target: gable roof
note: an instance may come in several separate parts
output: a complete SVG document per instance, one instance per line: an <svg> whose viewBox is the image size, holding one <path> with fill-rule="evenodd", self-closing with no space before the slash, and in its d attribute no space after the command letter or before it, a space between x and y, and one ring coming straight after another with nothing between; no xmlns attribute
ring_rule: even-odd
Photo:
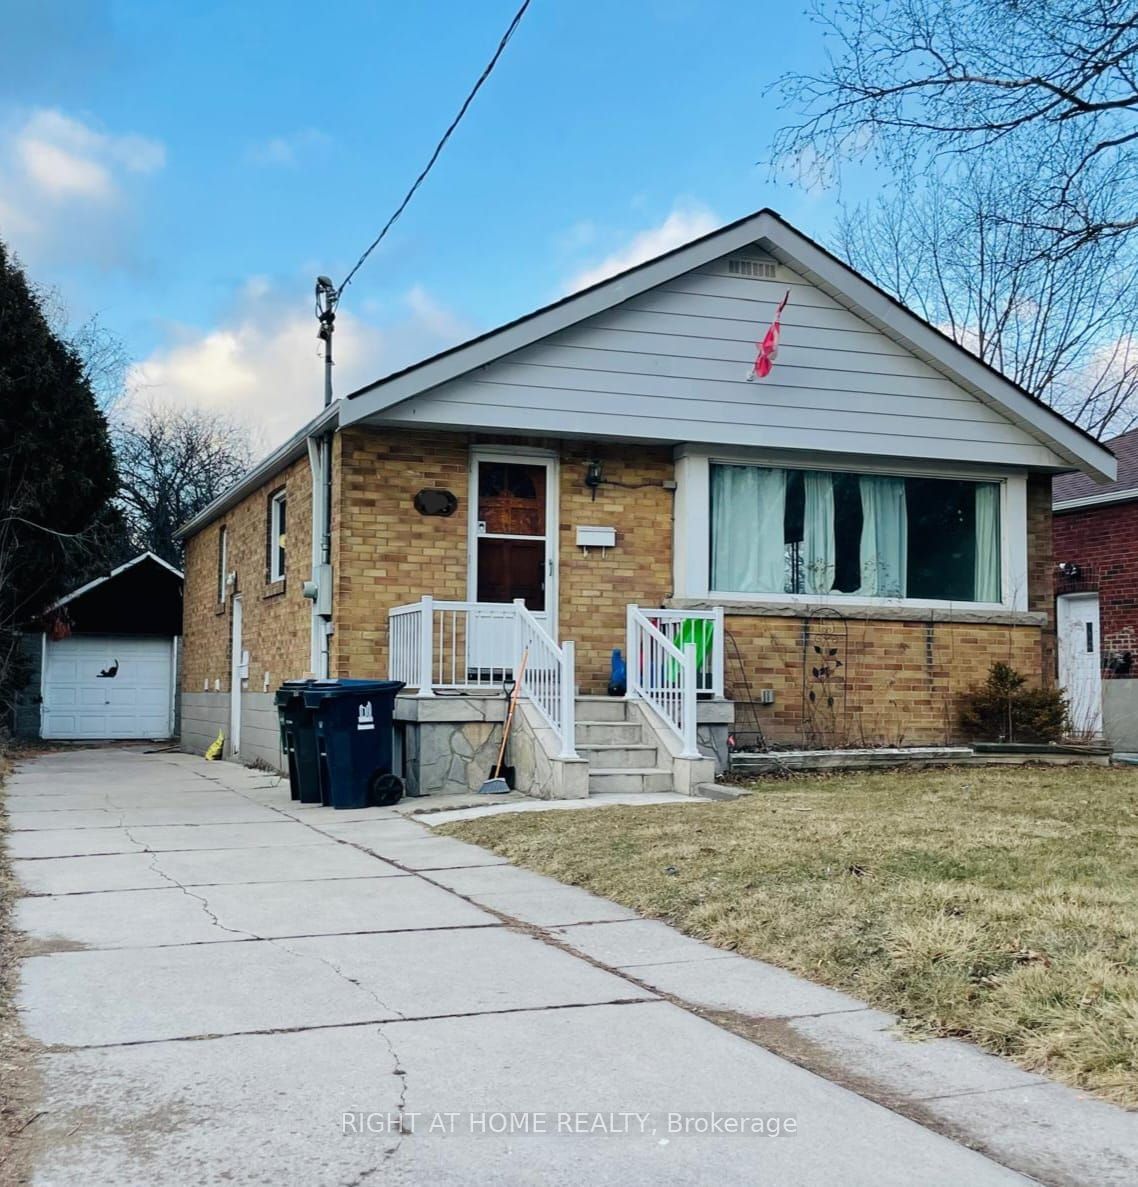
<svg viewBox="0 0 1138 1187"><path fill-rule="evenodd" d="M49 613L66 605L143 563L150 562L161 567L180 580L184 580L184 573L150 551L146 551L113 569L108 573L87 583L54 602L44 613Z"/></svg>
<svg viewBox="0 0 1138 1187"><path fill-rule="evenodd" d="M1118 467L1116 481L1105 484L1097 483L1086 474L1076 473L1058 476L1053 480L1053 505L1055 510L1073 510L1078 508L1138 499L1138 427L1103 443L1116 455Z"/></svg>
<svg viewBox="0 0 1138 1187"><path fill-rule="evenodd" d="M345 426L378 414L450 380L458 378L732 252L758 243L780 262L804 274L814 284L1046 446L1074 468L1085 471L1101 482L1115 479L1114 456L1100 442L968 351L785 221L775 211L764 209L660 256L358 389L341 402L340 425Z"/></svg>

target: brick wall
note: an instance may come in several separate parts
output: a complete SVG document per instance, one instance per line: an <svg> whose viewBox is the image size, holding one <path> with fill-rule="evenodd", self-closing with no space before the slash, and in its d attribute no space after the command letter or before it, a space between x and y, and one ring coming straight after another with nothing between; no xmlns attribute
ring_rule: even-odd
<svg viewBox="0 0 1138 1187"><path fill-rule="evenodd" d="M461 434L348 430L340 435L343 464L343 530L338 539L336 633L333 650L338 675L383 675L387 674L387 609L429 594L439 599L467 599L468 480L471 448L503 442ZM560 570L560 635L577 643L579 681L584 692L603 692L607 686L611 649L624 644L626 604L659 605L671 590L671 493L660 485L674 474L669 447L588 447L568 445L560 450L559 530ZM452 517L420 516L411 505L415 494L423 488L447 488L459 496L459 508ZM593 523L617 528L618 546L603 556L595 549L585 556L575 544L577 526ZM601 460L605 479L626 485L602 485L595 501L583 481L589 460ZM558 442L534 439L525 445L557 449Z"/></svg>
<svg viewBox="0 0 1138 1187"><path fill-rule="evenodd" d="M727 615L726 624L729 639L725 665L726 694L736 702L736 729L745 734L757 725L768 741L813 746L944 744L957 739L956 721L961 693L984 680L993 662L1006 662L1039 684L1041 676L1041 628L975 623L910 622L829 618L804 619L753 615ZM759 701L762 689L774 690L774 705L749 704Z"/></svg>
<svg viewBox="0 0 1138 1187"><path fill-rule="evenodd" d="M248 690L262 691L267 671L271 690L282 680L306 675L310 661L310 603L302 597L301 586L311 575L311 475L306 457L273 478L215 522L186 542L182 689L195 694L219 681L220 690L228 692L230 681L232 595L221 605L217 599L218 543L221 526L227 530L227 569L237 573L235 592L242 595L243 621L242 645L250 654ZM268 520L270 495L284 486L287 496L285 581L268 582Z"/></svg>
<svg viewBox="0 0 1138 1187"><path fill-rule="evenodd" d="M387 678L387 610L429 594L438 599L467 600L467 553L469 452L465 434L374 431L351 428L339 434L341 467L340 529L336 535L336 597L334 609L333 673L342 676ZM458 509L452 517L422 516L413 507L414 494L425 488L448 489L458 496Z"/></svg>
<svg viewBox="0 0 1138 1187"><path fill-rule="evenodd" d="M1081 571L1079 580L1059 582L1058 593L1098 591L1100 604L1100 641L1103 661L1130 651L1138 660L1138 501L1062 513L1054 517L1054 562L1076 564ZM1138 663L1125 675L1138 676ZM1107 667L1103 676L1118 675Z"/></svg>
<svg viewBox="0 0 1138 1187"><path fill-rule="evenodd" d="M728 693L742 701L757 698L761 688L775 689L775 705L756 710L771 741L872 742L939 742L952 738L959 694L985 677L992 662L1003 659L1039 683L1053 673L1054 636L1049 481L1032 479L1029 484L1029 606L1048 616L1048 626L803 619L732 614L727 628L743 654L742 667L730 646L726 662ZM350 428L334 437L333 548L335 595L331 669L334 675L386 676L389 608L429 593L440 599L467 599L468 488L470 448L492 440L467 434ZM559 449L560 636L577 642L579 685L588 694L606 690L611 648L623 647L626 604L661 605L672 592L672 498L661 484L674 476L669 447L582 444L535 439L527 444ZM299 593L310 566L310 483L307 459L294 463L285 476L289 495L288 572L283 593L264 583L267 498L282 480L272 480L228 514L230 567L238 570L244 604L251 689L260 689L266 669L271 683L308 671L310 606ZM229 607L219 614L215 596L218 524L212 524L187 544L184 689L199 692L205 679L229 687ZM411 504L423 488L446 488L458 495L458 509L452 517L421 516ZM615 526L617 547L584 555L574 542L578 525ZM816 645L842 659L840 675L815 677ZM583 479L591 459L601 460L605 479L594 500ZM1138 606L1138 588L1128 596Z"/></svg>
<svg viewBox="0 0 1138 1187"><path fill-rule="evenodd" d="M598 447L564 445L560 470L560 635L576 643L578 683L584 693L604 693L608 686L613 647L625 649L626 605L661 606L672 591L672 536L673 494L659 484L674 477L674 466L669 447L614 445ZM576 529L583 524L615 527L618 544L602 556L599 550L590 549L587 557L576 544ZM602 484L595 500L583 481L590 459L601 460L605 479L623 486Z"/></svg>

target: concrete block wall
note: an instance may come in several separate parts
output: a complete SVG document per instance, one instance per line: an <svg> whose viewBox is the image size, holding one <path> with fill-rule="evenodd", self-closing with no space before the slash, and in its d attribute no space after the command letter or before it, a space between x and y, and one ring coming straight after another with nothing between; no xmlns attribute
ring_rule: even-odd
<svg viewBox="0 0 1138 1187"><path fill-rule="evenodd" d="M180 744L184 751L201 755L215 740L219 732L229 733L229 693L214 693L182 691Z"/></svg>

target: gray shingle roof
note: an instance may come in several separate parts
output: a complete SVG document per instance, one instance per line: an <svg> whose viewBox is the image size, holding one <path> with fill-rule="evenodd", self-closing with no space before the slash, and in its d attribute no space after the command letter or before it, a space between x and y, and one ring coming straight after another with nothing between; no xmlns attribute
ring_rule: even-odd
<svg viewBox="0 0 1138 1187"><path fill-rule="evenodd" d="M1053 481L1053 503L1061 503L1070 500L1111 495L1121 495L1131 491L1138 499L1138 427L1114 438L1101 442L1116 455L1118 466L1118 476L1114 482L1104 484L1083 473L1074 473L1057 476Z"/></svg>

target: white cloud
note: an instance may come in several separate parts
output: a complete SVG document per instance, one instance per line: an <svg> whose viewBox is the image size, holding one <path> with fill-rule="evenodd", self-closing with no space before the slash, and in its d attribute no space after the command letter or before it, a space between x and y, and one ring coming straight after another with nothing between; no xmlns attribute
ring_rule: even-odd
<svg viewBox="0 0 1138 1187"><path fill-rule="evenodd" d="M170 342L130 369L128 389L137 395L222 410L251 426L268 448L279 444L322 408L324 362L309 301L289 299L259 276L244 283L231 314L222 325L204 331L174 326ZM338 397L469 336L474 330L416 286L403 297L399 315L383 326L364 320L342 307L336 319L334 389Z"/></svg>
<svg viewBox="0 0 1138 1187"><path fill-rule="evenodd" d="M74 195L105 201L112 196L114 189L109 171L99 162L76 155L54 144L39 139L22 137L16 141L16 152L26 175L34 187L51 198L64 198Z"/></svg>
<svg viewBox="0 0 1138 1187"><path fill-rule="evenodd" d="M598 262L579 271L566 282L565 291L569 293L581 290L691 241L716 229L720 222L711 210L699 204L677 204L666 218L659 224L636 233L625 245Z"/></svg>
<svg viewBox="0 0 1138 1187"><path fill-rule="evenodd" d="M249 148L246 155L248 160L255 164L267 166L295 166L302 155L312 150L321 148L330 143L330 137L317 129L307 128L290 134L274 136Z"/></svg>
<svg viewBox="0 0 1138 1187"><path fill-rule="evenodd" d="M151 174L165 165L165 148L159 141L133 134L115 135L53 109L38 109L0 128L0 191L4 196L0 217L0 230L28 260L54 255L70 259L87 258L108 264L120 254L124 216L129 213L129 176Z"/></svg>
<svg viewBox="0 0 1138 1187"><path fill-rule="evenodd" d="M112 198L116 191L111 172L116 166L133 173L151 173L165 164L165 148L160 142L132 134L117 136L102 132L57 110L43 109L32 113L13 135L14 154L32 185L50 197L83 196L102 201Z"/></svg>

